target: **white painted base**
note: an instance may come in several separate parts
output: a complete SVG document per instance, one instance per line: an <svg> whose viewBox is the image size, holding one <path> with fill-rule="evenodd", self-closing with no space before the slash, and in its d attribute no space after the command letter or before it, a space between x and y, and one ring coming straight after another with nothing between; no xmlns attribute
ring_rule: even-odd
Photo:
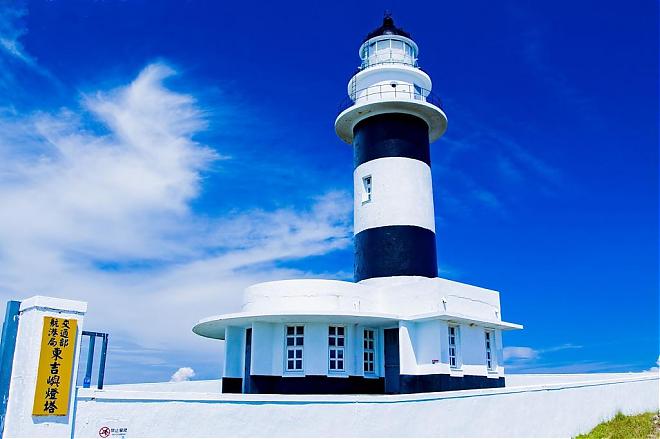
<svg viewBox="0 0 660 439"><path fill-rule="evenodd" d="M589 375L580 382L559 383L495 389L394 396L318 395L311 396L279 395L223 395L207 393L79 390L74 434L78 437L97 437L100 427L127 428L127 437L214 437L218 436L253 437L383 437L387 436L416 437L571 437L588 431L599 423L612 417L619 411L632 414L658 410L658 374ZM561 375L549 381L561 381Z"/></svg>
<svg viewBox="0 0 660 439"><path fill-rule="evenodd" d="M78 366L84 317L88 305L84 302L40 296L34 296L21 302L17 337L13 363L3 437L7 438L18 437L71 437L73 419L75 391L72 389L68 403L69 411L68 416L32 416L41 344L42 330L45 316L78 319L72 379L75 387L76 373Z"/></svg>

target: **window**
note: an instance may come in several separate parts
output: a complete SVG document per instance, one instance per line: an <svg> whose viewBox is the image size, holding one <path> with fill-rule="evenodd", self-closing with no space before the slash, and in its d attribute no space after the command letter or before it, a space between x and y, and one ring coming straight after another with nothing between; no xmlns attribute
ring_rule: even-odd
<svg viewBox="0 0 660 439"><path fill-rule="evenodd" d="M392 40L391 46L392 44L392 49L403 51L404 49L404 44L402 41Z"/></svg>
<svg viewBox="0 0 660 439"><path fill-rule="evenodd" d="M365 375L375 373L375 331L372 329L364 329L363 334L363 369Z"/></svg>
<svg viewBox="0 0 660 439"><path fill-rule="evenodd" d="M304 326L286 326L286 370L289 371L299 372L303 371L303 355L304 333Z"/></svg>
<svg viewBox="0 0 660 439"><path fill-rule="evenodd" d="M342 326L329 326L328 344L329 350L329 371L334 372L340 372L344 371L345 328Z"/></svg>
<svg viewBox="0 0 660 439"><path fill-rule="evenodd" d="M370 174L369 176L365 176L362 180L363 184L362 203L363 204L370 202L372 198L372 178Z"/></svg>
<svg viewBox="0 0 660 439"><path fill-rule="evenodd" d="M422 88L416 84L414 84L414 98L420 100L423 96L422 92Z"/></svg>
<svg viewBox="0 0 660 439"><path fill-rule="evenodd" d="M459 327L451 325L448 327L449 341L448 345L449 349L449 364L451 368L459 368L458 353L458 345L459 331Z"/></svg>
<svg viewBox="0 0 660 439"><path fill-rule="evenodd" d="M495 371L495 363L493 357L493 352L492 348L495 340L494 331L486 330L485 333L485 339L486 359L486 363L488 371Z"/></svg>
<svg viewBox="0 0 660 439"><path fill-rule="evenodd" d="M388 49L390 48L390 40L382 40L377 42L377 49L378 51Z"/></svg>

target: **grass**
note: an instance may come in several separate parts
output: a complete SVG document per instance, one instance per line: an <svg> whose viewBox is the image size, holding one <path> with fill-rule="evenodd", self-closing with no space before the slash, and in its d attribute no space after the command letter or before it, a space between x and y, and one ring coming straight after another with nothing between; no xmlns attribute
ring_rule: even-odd
<svg viewBox="0 0 660 439"><path fill-rule="evenodd" d="M626 416L618 412L615 417L611 420L598 425L590 432L584 435L580 435L575 439L602 439L609 438L613 439L660 438L660 415L652 412L642 414L633 416Z"/></svg>

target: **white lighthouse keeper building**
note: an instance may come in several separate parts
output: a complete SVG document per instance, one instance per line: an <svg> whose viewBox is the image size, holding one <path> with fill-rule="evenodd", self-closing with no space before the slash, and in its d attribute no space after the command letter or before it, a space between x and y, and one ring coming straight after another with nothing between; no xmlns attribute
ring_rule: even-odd
<svg viewBox="0 0 660 439"><path fill-rule="evenodd" d="M438 100L431 93L431 78L417 66L418 46L405 31L395 26L391 17L386 15L381 26L367 36L359 48L361 67L348 83L348 99L334 123L337 135L354 148L354 282L306 279L265 282L246 288L241 312L205 318L192 328L196 334L226 341L223 386L224 393L336 394L341 393L411 393L505 386L502 362L502 331L523 327L502 320L498 292L438 278L430 152L430 144L446 131L447 120Z"/></svg>

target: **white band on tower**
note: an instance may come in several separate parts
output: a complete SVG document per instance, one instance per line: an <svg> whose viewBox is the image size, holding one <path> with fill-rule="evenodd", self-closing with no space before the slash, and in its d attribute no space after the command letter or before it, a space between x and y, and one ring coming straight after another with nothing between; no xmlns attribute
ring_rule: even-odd
<svg viewBox="0 0 660 439"><path fill-rule="evenodd" d="M427 164L419 160L403 157L385 157L369 161L358 166L354 172L354 235L364 230L379 227L397 225L408 225L421 227L435 232L435 224L433 198L431 170Z"/></svg>

